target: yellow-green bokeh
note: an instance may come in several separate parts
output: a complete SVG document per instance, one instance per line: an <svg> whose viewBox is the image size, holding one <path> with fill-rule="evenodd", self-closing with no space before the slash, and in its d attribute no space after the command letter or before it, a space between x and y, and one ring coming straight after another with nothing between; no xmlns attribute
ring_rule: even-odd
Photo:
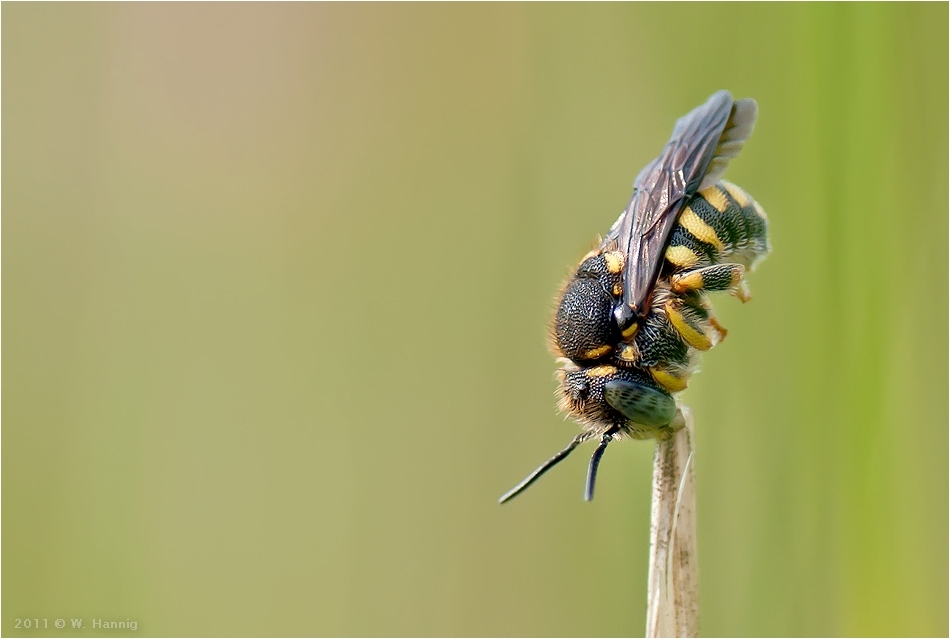
<svg viewBox="0 0 950 639"><path fill-rule="evenodd" d="M553 361L545 346L546 324L558 283L627 202L633 177L663 146L676 119L720 88L759 100L760 124L728 176L753 194L770 214L774 252L750 280L754 302L716 301L729 338L706 357L684 398L696 411L701 613L706 635L946 635L948 631L948 10L946 4L460 4L4 4L2 9L3 635L96 635L91 619L138 621L137 635L638 635L644 628L652 446L640 441L610 447L594 504L581 502L586 453L569 459L524 496L501 509L494 500L577 432L554 413ZM49 619L49 630L16 629L16 618ZM52 628L56 618L84 618L85 631Z"/></svg>

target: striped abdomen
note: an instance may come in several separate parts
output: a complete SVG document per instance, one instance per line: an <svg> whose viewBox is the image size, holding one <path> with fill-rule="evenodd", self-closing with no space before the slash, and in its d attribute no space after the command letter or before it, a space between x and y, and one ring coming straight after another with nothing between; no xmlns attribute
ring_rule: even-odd
<svg viewBox="0 0 950 639"><path fill-rule="evenodd" d="M666 270L673 273L727 263L739 263L751 270L770 250L767 234L767 219L763 210L748 194L733 184L723 181L696 194L682 211L671 235L665 255L667 265Z"/></svg>

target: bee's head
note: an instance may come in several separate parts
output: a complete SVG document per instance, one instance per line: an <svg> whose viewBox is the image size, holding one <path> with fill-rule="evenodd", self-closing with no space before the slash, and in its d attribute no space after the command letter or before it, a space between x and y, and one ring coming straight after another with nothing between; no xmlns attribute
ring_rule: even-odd
<svg viewBox="0 0 950 639"><path fill-rule="evenodd" d="M581 422L588 424L605 420L615 422L619 415L604 401L604 386L606 382L616 377L618 373L617 367L610 365L604 365L582 368L572 363L558 370L557 375L559 386L557 393L559 397L559 409Z"/></svg>
<svg viewBox="0 0 950 639"><path fill-rule="evenodd" d="M645 373L635 368L619 368L610 364L583 368L573 364L567 364L557 372L558 383L559 409L583 424L600 429L611 425L620 427L624 432L643 433L663 427L671 421L676 410L675 400Z"/></svg>

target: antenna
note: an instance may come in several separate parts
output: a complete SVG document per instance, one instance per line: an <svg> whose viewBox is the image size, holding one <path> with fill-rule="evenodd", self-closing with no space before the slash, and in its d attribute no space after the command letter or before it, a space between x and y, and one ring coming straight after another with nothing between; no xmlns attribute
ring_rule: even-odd
<svg viewBox="0 0 950 639"><path fill-rule="evenodd" d="M620 429L615 426L607 430L602 437L601 442L595 450L591 458L589 467L586 487L585 492L585 501L590 502L593 498L597 471L602 457L608 444L612 441L614 434Z"/></svg>
<svg viewBox="0 0 950 639"><path fill-rule="evenodd" d="M530 474L520 483L502 496L499 500L499 504L503 504L510 500L525 490L546 472L555 465L564 459L579 445L585 441L590 437L590 433L582 432L576 436L565 448L556 454Z"/></svg>

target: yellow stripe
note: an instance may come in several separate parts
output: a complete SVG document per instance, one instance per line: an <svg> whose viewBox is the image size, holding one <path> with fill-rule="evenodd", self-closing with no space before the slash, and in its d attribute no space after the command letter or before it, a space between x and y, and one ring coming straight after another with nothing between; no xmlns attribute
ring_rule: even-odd
<svg viewBox="0 0 950 639"><path fill-rule="evenodd" d="M699 261L701 257L685 246L677 245L679 246L669 246L666 251L665 256L666 260L675 266L683 268L690 268L696 265Z"/></svg>
<svg viewBox="0 0 950 639"><path fill-rule="evenodd" d="M681 275L674 275L671 279L671 287L674 292L680 293L692 290L702 289L704 285L702 273L698 270Z"/></svg>
<svg viewBox="0 0 950 639"><path fill-rule="evenodd" d="M740 207L744 208L748 206L752 203L752 198L744 191L739 187L729 182L723 181L719 183L740 206Z"/></svg>
<svg viewBox="0 0 950 639"><path fill-rule="evenodd" d="M635 320L626 328L621 331L622 337L629 340L635 335L638 329L638 324Z"/></svg>
<svg viewBox="0 0 950 639"><path fill-rule="evenodd" d="M634 362L636 359L636 350L633 345L627 345L623 346L618 355L619 359L625 362Z"/></svg>
<svg viewBox="0 0 950 639"><path fill-rule="evenodd" d="M757 202L753 202L755 211L757 215L761 217L763 219L767 219L767 218L766 214L762 208Z"/></svg>
<svg viewBox="0 0 950 639"><path fill-rule="evenodd" d="M709 350L713 345L708 337L686 321L682 314L677 310L671 301L668 301L665 306L666 313L672 324L688 344L701 351Z"/></svg>
<svg viewBox="0 0 950 639"><path fill-rule="evenodd" d="M721 253L724 249L724 245L717 235L714 229L699 217L690 207L686 207L679 219L679 225L683 226L690 233L697 239L713 246Z"/></svg>
<svg viewBox="0 0 950 639"><path fill-rule="evenodd" d="M720 212L725 212L729 205L726 195L715 185L699 192L700 195L711 205Z"/></svg>
<svg viewBox="0 0 950 639"><path fill-rule="evenodd" d="M615 374L617 371L616 367L610 366L604 365L606 366L600 366L588 369L586 372L587 376L597 378L602 377L606 377Z"/></svg>
<svg viewBox="0 0 950 639"><path fill-rule="evenodd" d="M669 370L653 367L648 369L655 381L671 392L678 392L687 388L688 380L684 377L677 376Z"/></svg>
<svg viewBox="0 0 950 639"><path fill-rule="evenodd" d="M596 347L589 349L582 354L585 359L596 359L603 355L607 353L611 350L611 345L604 345L602 346Z"/></svg>

